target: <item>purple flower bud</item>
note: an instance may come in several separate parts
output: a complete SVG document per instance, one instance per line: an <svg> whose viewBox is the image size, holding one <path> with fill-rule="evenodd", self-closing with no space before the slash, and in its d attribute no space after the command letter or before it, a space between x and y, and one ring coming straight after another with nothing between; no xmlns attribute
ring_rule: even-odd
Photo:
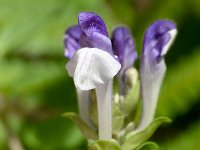
<svg viewBox="0 0 200 150"><path fill-rule="evenodd" d="M172 41L174 35L173 35L169 32L173 30L176 30L176 26L173 22L166 20L161 20L154 22L148 29L145 33L143 44L143 50L142 54L145 55L146 55L150 54L152 59L149 61L153 61L150 63L159 63L159 62L163 57L166 53L169 48L170 45L173 40Z"/></svg>
<svg viewBox="0 0 200 150"><path fill-rule="evenodd" d="M110 39L108 38L108 34L105 23L103 21L97 14L90 12L83 12L79 14L79 16L78 21L79 25L84 33L81 35L80 42L81 47L99 48L100 49L104 50L112 54L112 47Z"/></svg>
<svg viewBox="0 0 200 150"><path fill-rule="evenodd" d="M136 61L137 55L137 54L135 50L135 46L134 41L130 32L128 28L124 27L118 27L113 31L112 40L113 49L114 53L118 58L119 62L121 63L122 67L119 74L120 89L120 93L123 94L125 94L125 81L124 81L126 77L125 76L125 71L129 68L133 66L135 59Z"/></svg>
<svg viewBox="0 0 200 150"><path fill-rule="evenodd" d="M151 122L153 120L159 94L160 89L166 69L166 66L164 61L164 57L173 41L177 33L176 26L173 22L166 20L159 20L150 25L150 26L146 31L144 36L143 47L141 62L141 68L140 72L142 96L143 105L141 123L140 121L139 129L143 129L147 127Z"/></svg>
<svg viewBox="0 0 200 150"><path fill-rule="evenodd" d="M130 32L128 28L122 27L117 27L113 32L112 39L113 51L116 56L118 56L118 58L122 66L122 68L121 69L125 70L133 65L133 64L137 57L137 54L135 50L135 46L134 41Z"/></svg>
<svg viewBox="0 0 200 150"><path fill-rule="evenodd" d="M65 57L70 58L73 56L77 49L78 50L80 47L79 41L81 34L82 36L83 31L81 29L78 25L74 25L76 26L73 26L66 30L64 37L64 43L65 53Z"/></svg>

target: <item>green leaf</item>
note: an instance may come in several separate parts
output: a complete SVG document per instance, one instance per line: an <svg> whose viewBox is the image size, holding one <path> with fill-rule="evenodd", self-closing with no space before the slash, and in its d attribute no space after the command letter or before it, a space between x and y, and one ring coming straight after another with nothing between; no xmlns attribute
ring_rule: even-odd
<svg viewBox="0 0 200 150"><path fill-rule="evenodd" d="M156 143L152 142L145 142L145 143L138 147L136 150L158 150L159 148L159 147Z"/></svg>
<svg viewBox="0 0 200 150"><path fill-rule="evenodd" d="M168 123L172 121L169 118L165 117L159 117L155 119L148 127L141 131L134 131L128 134L125 138L125 140L122 146L122 150L133 150L139 146L144 142L150 138L155 131L162 123L166 122Z"/></svg>
<svg viewBox="0 0 200 150"><path fill-rule="evenodd" d="M115 134L116 134L120 131L124 124L124 115L116 104L113 104L112 109L112 114L113 112L112 116L113 114L112 121L112 133Z"/></svg>
<svg viewBox="0 0 200 150"><path fill-rule="evenodd" d="M96 133L80 118L76 113L70 112L66 112L68 113L64 113L63 116L68 118L72 120L79 128L86 139L97 139L98 137Z"/></svg>
<svg viewBox="0 0 200 150"><path fill-rule="evenodd" d="M127 95L124 100L123 103L120 104L120 108L125 115L126 113L127 117L136 107L139 99L140 93L140 83L138 80L135 85L132 87Z"/></svg>
<svg viewBox="0 0 200 150"><path fill-rule="evenodd" d="M112 139L113 140L101 140L95 141L91 140L87 143L90 143L88 144L89 150L121 150L120 146L116 141Z"/></svg>

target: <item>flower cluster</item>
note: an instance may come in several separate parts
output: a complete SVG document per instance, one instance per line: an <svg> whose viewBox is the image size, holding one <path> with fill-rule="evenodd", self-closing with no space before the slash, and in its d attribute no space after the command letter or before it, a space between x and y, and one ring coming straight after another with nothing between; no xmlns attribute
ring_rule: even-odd
<svg viewBox="0 0 200 150"><path fill-rule="evenodd" d="M176 26L174 23L168 20L159 20L150 25L144 35L143 45L141 57L141 61L139 77L137 70L133 67L134 63L138 56L133 38L130 31L127 27L121 26L114 29L111 40L109 38L107 29L105 24L101 17L94 13L90 12L81 12L78 17L78 25L73 26L66 30L64 38L65 56L70 59L66 66L69 76L73 77L77 92L79 111L80 117L87 126L94 132L98 129L98 139L105 140L116 139L120 144L121 138L128 135L128 131L138 133L146 129L153 121L160 88L166 69L164 58L177 33ZM141 96L142 104L142 112L139 121L128 121L135 112L137 106ZM118 83L118 92L113 95L113 80L116 75ZM97 114L97 124L95 124L95 117L91 117L91 113L92 107L95 107ZM96 100L96 106L90 102L94 99ZM97 92L94 94L93 89Z"/></svg>

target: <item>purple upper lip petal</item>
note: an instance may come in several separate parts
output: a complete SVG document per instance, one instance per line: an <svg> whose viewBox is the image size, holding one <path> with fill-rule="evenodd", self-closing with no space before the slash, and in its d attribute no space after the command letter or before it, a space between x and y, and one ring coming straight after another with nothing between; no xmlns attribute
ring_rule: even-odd
<svg viewBox="0 0 200 150"><path fill-rule="evenodd" d="M86 35L87 34L82 34L82 36L80 38L80 45L83 49L83 47L98 48L102 50L106 51L112 55L113 55L111 42L109 38L97 32L93 33L93 34L91 38Z"/></svg>
<svg viewBox="0 0 200 150"><path fill-rule="evenodd" d="M145 55L148 53L150 53L153 55L151 56L157 59L154 59L158 62L159 62L161 58L162 60L164 47L170 40L171 39L171 35L168 32L171 30L176 29L176 27L175 23L172 22L167 20L159 20L150 25L150 26L146 32L145 32L143 44L143 50L142 54Z"/></svg>
<svg viewBox="0 0 200 150"><path fill-rule="evenodd" d="M69 59L73 56L77 49L78 50L80 48L79 41L80 37L83 32L79 26L78 25L74 25L76 26L73 26L66 30L64 37L64 41L65 53L65 57L69 58Z"/></svg>
<svg viewBox="0 0 200 150"><path fill-rule="evenodd" d="M115 55L117 55L120 62L121 63L124 70L132 66L137 57L137 54L135 50L135 44L132 36L128 28L124 27L118 27L113 31L112 40L113 50Z"/></svg>
<svg viewBox="0 0 200 150"><path fill-rule="evenodd" d="M82 12L79 14L78 21L79 25L85 34L91 38L93 33L97 32L100 33L105 36L108 37L108 34L106 26L104 22L101 18L101 17L96 14L92 12Z"/></svg>
<svg viewBox="0 0 200 150"><path fill-rule="evenodd" d="M120 94L124 95L126 92L125 86L126 86L124 80L125 82L125 71L129 68L133 66L134 62L135 61L137 57L137 53L135 50L135 44L132 36L131 33L128 28L124 27L118 27L113 31L112 40L113 50L114 54L118 57L118 59L122 66L120 71L119 74L120 93Z"/></svg>
<svg viewBox="0 0 200 150"><path fill-rule="evenodd" d="M82 35L80 39L81 48L82 47L98 48L105 51L106 51L112 55L113 54L112 49L112 47L110 39L108 38L108 34L106 26L104 22L101 18L101 17L94 13L90 12L83 12L79 14L78 21L79 25L84 33Z"/></svg>
<svg viewBox="0 0 200 150"><path fill-rule="evenodd" d="M112 55L113 57L112 46L110 39L108 38L108 34L106 26L104 22L101 18L101 17L94 13L90 12L83 12L79 14L78 19L78 24L80 25L73 26L66 31L64 41L65 51L65 55L67 58L71 58L76 51L81 48L87 47L92 48L98 48L102 50L106 51Z"/></svg>

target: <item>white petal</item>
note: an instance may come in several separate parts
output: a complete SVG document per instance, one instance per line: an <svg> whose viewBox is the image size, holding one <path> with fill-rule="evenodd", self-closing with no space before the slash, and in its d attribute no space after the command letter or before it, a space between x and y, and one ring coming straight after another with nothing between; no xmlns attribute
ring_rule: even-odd
<svg viewBox="0 0 200 150"><path fill-rule="evenodd" d="M90 128L95 129L95 128L90 119L90 96L89 92L91 91L84 90L86 91L79 90L81 89L76 88L78 103L78 107L80 116L83 121L85 121Z"/></svg>
<svg viewBox="0 0 200 150"><path fill-rule="evenodd" d="M70 76L74 77L74 82L76 87L82 90L88 90L96 88L98 85L103 84L109 81L110 80L117 74L121 67L120 63L111 56L108 52L95 48L83 48L79 50L78 50L70 60L67 65L66 67L68 72Z"/></svg>
<svg viewBox="0 0 200 150"><path fill-rule="evenodd" d="M171 30L167 33L169 33L171 37L170 40L163 48L161 56L164 56L167 52L169 49L169 48L173 42L176 36L177 32L177 30L175 29Z"/></svg>

